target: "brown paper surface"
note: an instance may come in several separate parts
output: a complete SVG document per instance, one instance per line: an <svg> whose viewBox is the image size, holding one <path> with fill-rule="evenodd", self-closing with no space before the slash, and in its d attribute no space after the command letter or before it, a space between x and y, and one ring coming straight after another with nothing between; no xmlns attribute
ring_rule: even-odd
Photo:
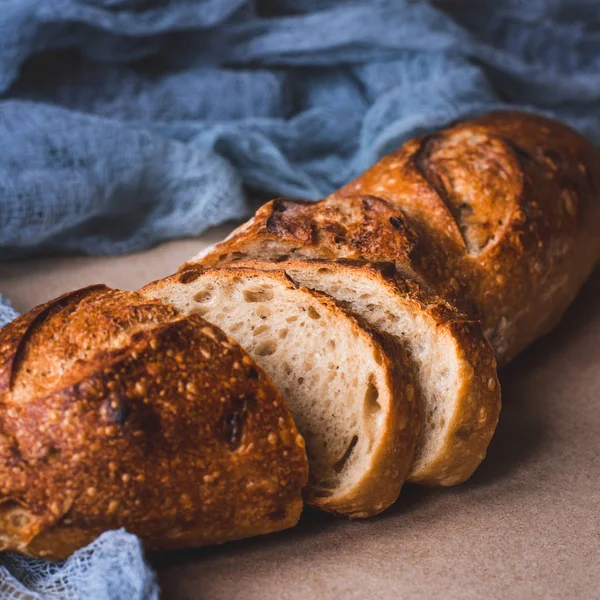
<svg viewBox="0 0 600 600"><path fill-rule="evenodd" d="M406 485L397 504L377 519L352 523L308 511L297 528L282 533L209 548L153 556L164 598L176 600L299 599L486 599L600 599L600 272L596 272L556 331L539 341L501 373L504 406L498 430L483 464L469 482L453 489L427 489ZM222 238L226 230L214 230L200 240L188 240L166 244L150 251L126 257L40 259L0 263L0 288L21 312L66 291L99 281L129 290L167 274L207 244Z"/></svg>

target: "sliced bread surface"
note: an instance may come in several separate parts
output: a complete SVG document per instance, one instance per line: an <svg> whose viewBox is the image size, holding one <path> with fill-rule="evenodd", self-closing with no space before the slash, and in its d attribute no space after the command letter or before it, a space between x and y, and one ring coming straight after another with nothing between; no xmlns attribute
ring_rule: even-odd
<svg viewBox="0 0 600 600"><path fill-rule="evenodd" d="M356 517L365 517L379 513L395 501L412 463L419 425L412 368L402 347L390 337L364 327L362 321L327 295L300 286L281 271L266 271L248 268L201 269L192 268L151 284L140 290L143 295L169 303L184 314L198 314L219 326L246 349L268 373L285 398L294 419L306 442L309 459L309 484L305 495L308 502L333 513Z"/></svg>
<svg viewBox="0 0 600 600"><path fill-rule="evenodd" d="M480 324L469 319L441 299L425 294L417 284L398 276L392 265L374 265L352 261L292 260L276 263L257 260L235 263L239 266L267 269L283 269L297 282L307 287L327 293L361 316L372 326L395 337L407 351L415 368L422 425L413 463L408 477L409 481L433 485L454 485L465 481L483 460L497 424L500 410L500 389L493 350L483 335Z"/></svg>

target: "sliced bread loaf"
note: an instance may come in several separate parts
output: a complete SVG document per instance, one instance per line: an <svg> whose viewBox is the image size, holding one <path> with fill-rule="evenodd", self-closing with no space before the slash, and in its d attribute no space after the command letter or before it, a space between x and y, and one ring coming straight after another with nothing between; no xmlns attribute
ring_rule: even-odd
<svg viewBox="0 0 600 600"><path fill-rule="evenodd" d="M395 337L407 351L414 365L419 394L422 424L414 461L408 476L409 481L434 485L454 485L466 480L482 461L497 424L500 408L500 389L493 350L485 338L479 323L468 319L444 301L425 294L417 284L399 277L391 264L378 266L352 261L293 260L277 263L256 260L240 262L235 265L266 269L284 269L297 283L327 293L361 316L372 326Z"/></svg>
<svg viewBox="0 0 600 600"><path fill-rule="evenodd" d="M306 441L309 464L309 485L306 491L306 501L328 511L353 517L366 517L382 511L396 499L412 462L419 425L412 368L402 347L392 338L365 327L361 319L342 307L327 295L300 286L281 271L268 272L249 268L202 269L192 268L142 288L141 294L171 304L184 314L198 314L221 327L247 350L266 371L283 394L299 429Z"/></svg>

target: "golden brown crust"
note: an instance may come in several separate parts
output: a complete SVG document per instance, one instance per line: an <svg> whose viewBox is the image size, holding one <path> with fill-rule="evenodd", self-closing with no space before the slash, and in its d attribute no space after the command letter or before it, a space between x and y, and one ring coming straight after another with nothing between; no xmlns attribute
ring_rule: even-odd
<svg viewBox="0 0 600 600"><path fill-rule="evenodd" d="M252 219L233 232L228 238L203 252L181 267L195 266L215 267L249 258L265 258L277 260L286 260L298 257L336 259L358 259L380 260L384 248L389 260L393 260L400 271L417 279L419 273L413 269L413 263L420 262L422 242L408 223L403 213L379 198L368 196L358 196L351 202L334 198L323 200L315 203L281 198L268 202L260 208Z"/></svg>
<svg viewBox="0 0 600 600"><path fill-rule="evenodd" d="M371 327L359 316L344 308L330 296L301 286L280 269L273 269L267 273L259 269L230 265L220 269L206 269L194 266L168 277L150 284L141 289L140 293L151 298L160 298L169 303L174 285L187 285L202 278L221 280L249 277L255 278L262 283L269 279L299 291L312 301L316 301L330 313L350 323L356 337L362 338L373 353L387 376L387 386L390 391L391 401L385 416L385 425L374 443L374 447L370 455L370 465L356 485L332 493L325 483L312 479L304 492L306 502L337 515L358 518L376 515L386 509L396 500L411 465L420 424L413 370L405 350L391 337Z"/></svg>
<svg viewBox="0 0 600 600"><path fill-rule="evenodd" d="M212 266L248 256L271 258L362 258L372 261L393 261L404 275L412 277L482 323L486 335L494 347L499 364L505 364L532 341L554 327L597 262L600 251L600 154L589 142L562 124L533 114L500 111L454 125L438 133L411 140L330 197L313 205L292 201L276 200L260 209L251 223L238 229L229 239L195 259L202 264Z"/></svg>
<svg viewBox="0 0 600 600"><path fill-rule="evenodd" d="M455 485L469 478L484 458L497 424L501 407L501 395L493 349L483 334L480 323L469 318L441 298L428 294L415 282L402 277L391 264L375 264L362 261L346 260L293 259L276 263L258 259L240 260L235 263L236 267L260 269L283 269L293 278L302 268L335 270L350 277L358 272L372 282L373 296L375 303L378 289L384 289L403 307L429 320L431 328L441 335L453 340L459 364L457 378L461 383L455 399L457 408L449 425L445 442L436 460L421 468L413 467L407 477L407 481L432 485ZM412 361L410 347L406 346L407 358Z"/></svg>
<svg viewBox="0 0 600 600"><path fill-rule="evenodd" d="M425 238L432 241L461 285L454 296L443 275L437 282L428 279L442 295L482 320L484 328L496 351L499 363L505 364L530 343L555 325L595 265L600 251L600 154L588 141L564 125L541 116L511 111L499 111L456 124L436 134L409 141L397 151L387 156L336 194L376 194L404 211L410 223ZM460 301L466 296L474 301L476 310Z"/></svg>
<svg viewBox="0 0 600 600"><path fill-rule="evenodd" d="M202 545L281 529L295 524L302 509L301 490L308 477L304 445L281 398L265 374L238 345L198 316L181 318L174 309L138 295L96 286L66 295L31 311L0 331L0 547L54 559L63 558L107 529L122 527L141 536L149 550Z"/></svg>

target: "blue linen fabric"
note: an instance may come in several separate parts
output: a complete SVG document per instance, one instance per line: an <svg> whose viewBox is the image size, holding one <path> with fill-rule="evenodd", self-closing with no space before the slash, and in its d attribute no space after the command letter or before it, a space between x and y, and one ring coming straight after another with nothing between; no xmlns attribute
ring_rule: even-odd
<svg viewBox="0 0 600 600"><path fill-rule="evenodd" d="M137 251L166 239L197 235L211 225L248 215L247 191L316 199L339 187L411 136L440 128L454 120L498 108L517 107L558 117L600 143L600 3L593 0L453 0L435 1L385 0L2 0L0 14L0 260L44 253L116 254ZM123 531L107 533L64 565L54 566L0 553L0 590L10 590L14 597L55 598L57 589L70 589L68 597L104 600L157 598L159 590L137 539ZM16 314L0 303L0 326Z"/></svg>
<svg viewBox="0 0 600 600"><path fill-rule="evenodd" d="M598 141L600 136L597 105L600 93L600 3L580 0L464 0L443 2L310 0L2 0L0 16L0 259L46 252L123 253L135 251L169 238L196 235L213 224L247 215L244 187L270 194L318 198L349 180L409 137L460 118L507 105L535 109L561 117Z"/></svg>

